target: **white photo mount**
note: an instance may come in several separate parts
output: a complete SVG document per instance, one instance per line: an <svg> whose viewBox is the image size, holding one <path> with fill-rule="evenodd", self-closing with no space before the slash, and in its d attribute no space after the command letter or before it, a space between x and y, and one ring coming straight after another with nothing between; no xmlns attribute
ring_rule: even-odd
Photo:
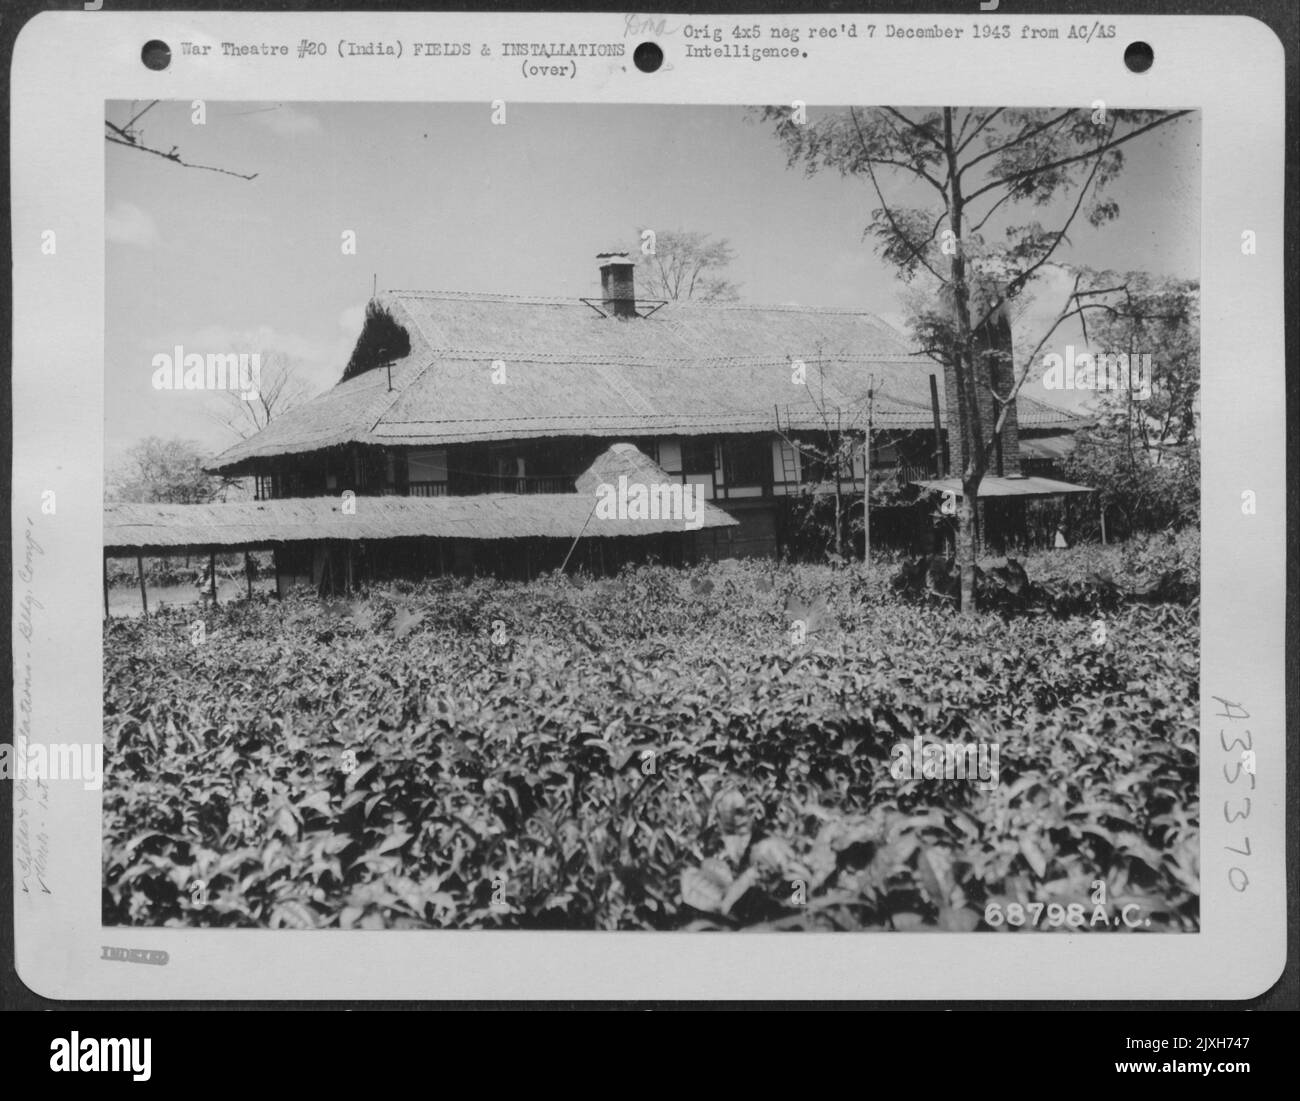
<svg viewBox="0 0 1300 1101"><path fill-rule="evenodd" d="M1113 38L1083 42L1067 34L1078 17L973 12L968 16L677 16L458 14L181 14L99 11L40 14L20 32L12 62L14 699L34 742L100 741L102 728L100 576L104 457L106 252L104 103L111 101L481 103L486 128L495 104L957 104L1195 109L1200 116L1202 345L1201 931L1172 935L1042 936L977 933L702 936L641 933L277 930L102 927L100 793L71 782L15 791L15 936L18 974L37 994L56 999L1182 999L1246 999L1266 991L1285 964L1284 470L1283 323L1283 46L1263 24L1245 17L1115 15ZM759 25L764 46L784 47L771 28L799 28L801 57L723 58L686 53L711 39L686 27ZM555 57L504 56L505 43L622 43L621 56ZM1122 51L1132 41L1151 43L1157 63L1142 75L1125 68ZM1253 751L1249 811L1228 775L1244 750ZM632 50L646 40L660 44L666 64L653 75L635 67ZM171 65L153 72L140 61L148 40L170 44ZM351 52L346 43L402 45L403 57ZM981 34L974 28L1005 25L1007 36ZM1025 25L1060 37L1022 34Z"/></svg>

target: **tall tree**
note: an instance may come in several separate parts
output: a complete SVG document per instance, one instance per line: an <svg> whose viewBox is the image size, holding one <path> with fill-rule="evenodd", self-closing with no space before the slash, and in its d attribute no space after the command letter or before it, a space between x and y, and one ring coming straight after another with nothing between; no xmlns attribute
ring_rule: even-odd
<svg viewBox="0 0 1300 1101"><path fill-rule="evenodd" d="M1102 393L1101 410L1123 422L1129 450L1142 449L1156 465L1197 439L1200 386L1200 329L1199 286L1198 282L1140 272L1117 275L1112 272L1091 273L1091 282L1097 286L1123 286L1122 294L1113 296L1112 308L1093 315L1086 327L1090 345L1111 354L1150 355L1150 372L1145 381L1150 392L1138 395L1133 387Z"/></svg>
<svg viewBox="0 0 1300 1101"><path fill-rule="evenodd" d="M1120 209L1106 191L1124 168L1124 146L1190 112L1186 111L1119 111L1098 105L1095 109L943 108L924 109L852 108L803 122L787 107L768 107L763 112L785 148L790 166L801 165L809 175L826 169L867 180L876 200L865 233L906 281L920 279L930 288L933 307L913 319L914 332L947 373L957 406L948 410L950 440L955 428L963 446L951 455L962 482L957 548L963 612L975 612L976 504L980 485L1031 361L1018 365L1018 372L993 370L1006 349L987 335L1009 325L1008 306L1056 252L1080 212L1096 227L1115 219ZM1045 207L1063 202L1058 224L1050 228L1035 219L1017 223L1010 213L1021 206ZM996 414L988 426L981 410L983 388L1000 375L1015 380L1004 394L992 388ZM1068 309L1051 329L1097 305L1077 284ZM908 183L907 197L886 197L885 185L901 177Z"/></svg>
<svg viewBox="0 0 1300 1101"><path fill-rule="evenodd" d="M1130 384L1115 390L1099 390L1094 423L1076 437L1077 446L1066 465L1068 474L1096 488L1101 509L1109 525L1119 519L1121 532L1178 526L1199 521L1199 406L1200 384L1199 333L1199 287L1197 282L1141 273L1088 273L1093 284L1123 287L1111 299L1111 308L1094 316L1085 329L1090 348L1099 350L1097 361L1117 355L1127 357ZM1140 357L1142 365L1136 374L1131 365Z"/></svg>
<svg viewBox="0 0 1300 1101"><path fill-rule="evenodd" d="M726 277L725 272L736 256L728 241L699 231L673 230L656 230L652 241L642 232L640 241L631 254L639 259L637 278L648 297L676 301L730 301L738 298L738 286Z"/></svg>
<svg viewBox="0 0 1300 1101"><path fill-rule="evenodd" d="M801 463L813 473L815 479L800 491L809 494L809 518L814 514L817 496L829 486L834 504L832 543L837 564L844 560L843 519L845 508L843 481L855 482L855 462L861 455L865 464L869 437L873 379L862 394L834 400L827 395L827 365L823 350L819 345L813 361L815 380L807 379L807 365L799 364L804 376L803 385L820 428L813 434L782 426L779 406L777 410L777 431L783 441L799 455ZM870 519L864 515L864 530ZM862 500L864 512L868 505ZM787 423L791 413L787 410Z"/></svg>
<svg viewBox="0 0 1300 1101"><path fill-rule="evenodd" d="M301 361L282 351L259 352L261 368L255 397L245 400L237 390L224 390L213 393L217 404L211 413L212 418L241 439L246 439L262 430L273 420L302 404L312 396L311 388L303 376Z"/></svg>

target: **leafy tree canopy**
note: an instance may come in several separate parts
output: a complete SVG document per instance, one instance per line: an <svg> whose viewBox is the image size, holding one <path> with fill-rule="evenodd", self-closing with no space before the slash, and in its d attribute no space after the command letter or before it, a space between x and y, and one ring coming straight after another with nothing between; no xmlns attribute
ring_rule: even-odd
<svg viewBox="0 0 1300 1101"><path fill-rule="evenodd" d="M206 457L195 443L178 438L164 439L155 436L141 440L130 449L124 460L110 476L107 488L109 499L122 502L196 504L212 502L222 497L230 484L225 479L206 473L203 468Z"/></svg>

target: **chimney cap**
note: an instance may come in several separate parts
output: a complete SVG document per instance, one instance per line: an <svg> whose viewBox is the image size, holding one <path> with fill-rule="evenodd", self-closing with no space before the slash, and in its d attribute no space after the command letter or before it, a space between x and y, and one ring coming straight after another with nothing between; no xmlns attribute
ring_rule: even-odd
<svg viewBox="0 0 1300 1101"><path fill-rule="evenodd" d="M623 264L634 266L635 261L631 259L630 254L625 250L598 253L596 259L604 266L615 264Z"/></svg>

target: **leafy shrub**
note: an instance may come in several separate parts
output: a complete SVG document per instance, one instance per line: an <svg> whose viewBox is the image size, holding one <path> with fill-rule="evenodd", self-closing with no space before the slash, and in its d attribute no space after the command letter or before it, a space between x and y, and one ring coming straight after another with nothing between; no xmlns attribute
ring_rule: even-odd
<svg viewBox="0 0 1300 1101"><path fill-rule="evenodd" d="M1083 510L1077 518L1078 532L1089 538L1101 538L1099 510L1105 510L1108 538L1125 537L1135 533L1183 529L1200 523L1200 449L1195 442L1153 450L1125 446L1123 426L1105 418L1091 432L1080 435L1077 448L1065 463L1065 477L1096 489L1098 509Z"/></svg>
<svg viewBox="0 0 1300 1101"><path fill-rule="evenodd" d="M601 582L552 578L527 584L438 580L377 590L348 604L292 598L209 610L206 642L191 646L187 613L108 623L105 636L104 923L257 927L682 929L687 928L980 929L989 904L1088 901L1095 879L1106 883L1112 905L1137 904L1153 930L1198 927L1198 626L1195 608L1130 603L1107 615L1108 641L1095 644L1092 618L971 616L899 601L884 572L727 562L690 570L644 567ZM891 748L914 738L998 742L1001 782L990 792L960 781L896 780L889 771ZM1067 553L1030 562L1036 575L1084 569ZM802 622L807 640L792 642L791 620Z"/></svg>
<svg viewBox="0 0 1300 1101"><path fill-rule="evenodd" d="M1199 569L1186 559L1187 539L1169 535L1135 540L1122 560L1128 585L1117 581L1111 568L1097 561L1081 577L1075 569L1068 575L1035 583L1017 559L1008 557L1003 564L976 569L975 590L978 609L1008 614L1047 610L1058 617L1114 611L1128 603L1175 603L1187 605L1199 599ZM937 555L906 559L892 579L893 590L908 598L935 601L954 607L960 606L961 574L954 558Z"/></svg>

